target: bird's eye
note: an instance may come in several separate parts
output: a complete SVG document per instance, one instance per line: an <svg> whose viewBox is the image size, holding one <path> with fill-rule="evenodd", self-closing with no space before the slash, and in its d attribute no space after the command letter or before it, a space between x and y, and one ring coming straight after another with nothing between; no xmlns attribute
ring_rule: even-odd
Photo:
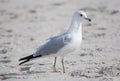
<svg viewBox="0 0 120 81"><path fill-rule="evenodd" d="M84 15L80 14L81 17Z"/></svg>

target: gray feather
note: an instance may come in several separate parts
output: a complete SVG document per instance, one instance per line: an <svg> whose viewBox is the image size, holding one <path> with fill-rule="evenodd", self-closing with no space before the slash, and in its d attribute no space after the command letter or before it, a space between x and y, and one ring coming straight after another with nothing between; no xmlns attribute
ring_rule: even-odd
<svg viewBox="0 0 120 81"><path fill-rule="evenodd" d="M66 35L60 36L55 37L51 39L45 44L38 49L35 53L34 56L43 55L41 56L48 55L56 53L62 48L70 42L71 40L70 36L67 34Z"/></svg>

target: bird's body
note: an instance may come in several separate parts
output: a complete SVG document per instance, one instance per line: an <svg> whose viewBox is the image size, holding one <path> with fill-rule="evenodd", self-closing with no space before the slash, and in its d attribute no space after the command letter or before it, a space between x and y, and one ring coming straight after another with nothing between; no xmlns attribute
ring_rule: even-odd
<svg viewBox="0 0 120 81"><path fill-rule="evenodd" d="M49 56L53 55L51 56L55 56L54 69L56 72L56 66L55 68L56 62L57 55L58 56L62 56L62 60L63 68L65 71L64 66L63 58L65 54L68 54L75 51L75 50L79 49L80 45L81 45L82 37L82 23L79 23L85 18L89 20L86 15L83 11L79 11L75 13L74 13L71 24L68 30L64 33L60 35L50 38L49 41L39 48L36 52L31 55L20 59L20 61L22 60L26 60L22 62L21 61L20 65L31 60L31 59L39 57ZM83 15L80 17L78 16ZM64 70L63 72L65 72Z"/></svg>

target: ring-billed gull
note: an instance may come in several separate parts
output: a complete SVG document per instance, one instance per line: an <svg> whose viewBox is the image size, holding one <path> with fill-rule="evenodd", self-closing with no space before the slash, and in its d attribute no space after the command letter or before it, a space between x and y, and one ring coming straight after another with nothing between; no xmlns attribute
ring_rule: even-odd
<svg viewBox="0 0 120 81"><path fill-rule="evenodd" d="M85 20L91 21L91 19L87 17L86 13L83 11L78 11L74 13L71 24L68 30L64 33L60 35L50 38L48 42L43 45L34 53L33 54L26 57L24 57L18 60L20 61L24 61L19 64L20 65L29 61L32 59L36 58L41 57L52 55L56 56L55 57L53 68L54 72L57 72L56 67L56 60L58 55L62 56L62 62L61 60L62 64L63 71L65 74L64 61L64 55L74 51L78 49L79 49L80 45L81 45L82 37L82 21Z"/></svg>

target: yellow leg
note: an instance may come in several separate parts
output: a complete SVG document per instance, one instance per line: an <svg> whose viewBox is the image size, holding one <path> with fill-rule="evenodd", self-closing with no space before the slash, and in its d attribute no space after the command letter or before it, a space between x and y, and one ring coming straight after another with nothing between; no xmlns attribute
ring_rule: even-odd
<svg viewBox="0 0 120 81"><path fill-rule="evenodd" d="M64 61L63 57L62 59L61 63L62 61L63 73L65 73Z"/></svg>
<svg viewBox="0 0 120 81"><path fill-rule="evenodd" d="M56 62L57 58L56 56L54 60L53 71L56 72L57 72L56 66Z"/></svg>

